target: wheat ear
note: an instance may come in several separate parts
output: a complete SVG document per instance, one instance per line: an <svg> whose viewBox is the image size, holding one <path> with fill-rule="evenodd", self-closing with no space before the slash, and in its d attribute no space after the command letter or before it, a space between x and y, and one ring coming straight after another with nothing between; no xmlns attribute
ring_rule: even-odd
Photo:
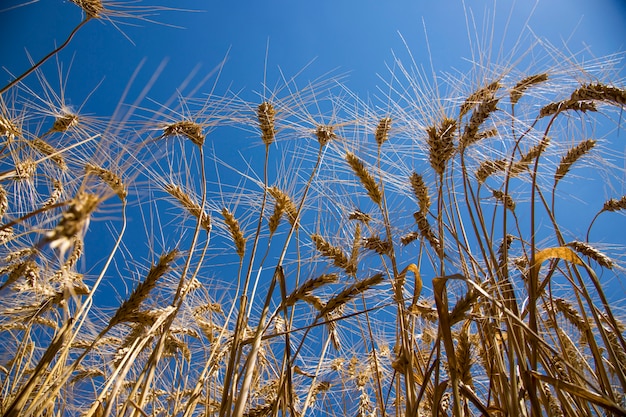
<svg viewBox="0 0 626 417"><path fill-rule="evenodd" d="M222 215L234 241L237 253L240 258L243 258L245 251L246 238L245 238L237 220L236 220L234 216L227 208L222 208Z"/></svg>
<svg viewBox="0 0 626 417"><path fill-rule="evenodd" d="M352 153L347 151L345 159L351 167L353 171L357 176L367 192L369 197L371 198L373 202L380 206L382 202L382 195L377 183L371 173L366 168L363 162Z"/></svg>
<svg viewBox="0 0 626 417"><path fill-rule="evenodd" d="M194 202L181 188L176 185L172 184L167 184L164 186L164 190L177 199L182 206L192 215L200 220L201 226L209 233L211 229L211 221L210 217L206 212L202 211L201 206Z"/></svg>
<svg viewBox="0 0 626 417"><path fill-rule="evenodd" d="M565 156L563 156L557 169L554 178L556 183L564 177L569 171L572 165L590 151L596 145L596 141L592 139L588 139L583 141L574 147L569 150Z"/></svg>

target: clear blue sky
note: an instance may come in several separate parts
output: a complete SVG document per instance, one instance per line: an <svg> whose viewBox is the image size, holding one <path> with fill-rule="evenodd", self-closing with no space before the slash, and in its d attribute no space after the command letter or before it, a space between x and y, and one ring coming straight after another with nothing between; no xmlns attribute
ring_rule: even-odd
<svg viewBox="0 0 626 417"><path fill-rule="evenodd" d="M171 1L159 0L156 4L176 7L190 11L164 11L151 17L160 24L132 19L114 18L115 25L105 21L93 21L83 28L60 57L65 74L73 61L66 92L69 104L79 107L95 87L99 86L83 108L83 113L107 116L113 112L132 73L145 57L146 62L133 87L130 97L139 92L164 58L169 63L149 96L158 102L168 98L194 67L202 65L197 80L210 71L227 55L227 61L220 78L221 94L229 86L253 101L261 87L269 40L268 77L270 84L278 78L277 66L289 77L312 60L316 60L303 76L314 78L330 70L349 73L346 85L361 96L375 93L379 75L388 76L386 65L393 62L392 49L402 58L408 58L401 34L419 65L429 66L431 59L436 71L465 71L473 65L466 60L470 57L467 22L474 17L478 29L494 25L493 40L496 53L501 49L506 53L523 36L519 51L524 52L532 35L558 46L566 45L572 53L584 52L580 58L626 52L626 3L622 0L579 0L505 1L455 0L341 1L337 0L241 2L186 0ZM0 9L0 64L5 71L0 75L1 85L28 67L27 52L36 61L63 41L81 19L81 10L69 1L41 0L19 7L26 0L1 0ZM52 59L43 70L48 74L54 73L56 63ZM147 0L136 4L155 4ZM623 232L612 230L616 237ZM621 86L626 72L622 71Z"/></svg>

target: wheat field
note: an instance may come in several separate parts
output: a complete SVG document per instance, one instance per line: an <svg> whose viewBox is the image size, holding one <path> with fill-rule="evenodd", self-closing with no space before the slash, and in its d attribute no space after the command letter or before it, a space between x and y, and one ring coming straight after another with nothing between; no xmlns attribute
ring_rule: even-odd
<svg viewBox="0 0 626 417"><path fill-rule="evenodd" d="M583 61L546 43L535 43L533 52L545 56L535 67L516 66L516 59L491 63L488 51L476 57L470 74L433 75L409 59L396 57L376 99L363 99L335 72L304 80L286 75L265 84L256 102L213 82L205 94L179 95L172 103L121 102L112 116L84 114L67 105L63 93L47 81L49 66L86 26L156 11L125 1L71 0L84 16L66 40L22 74L11 74L0 95L0 416L237 416L626 416L626 332L623 276L626 240L606 241L599 224L625 229L623 127L626 85L620 77L623 53ZM231 132L248 134L254 156L235 166L215 152L211 142Z"/></svg>

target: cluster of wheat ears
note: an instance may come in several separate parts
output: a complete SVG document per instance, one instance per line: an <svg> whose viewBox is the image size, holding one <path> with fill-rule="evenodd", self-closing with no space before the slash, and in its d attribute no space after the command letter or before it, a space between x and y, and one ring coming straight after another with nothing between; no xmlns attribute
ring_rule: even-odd
<svg viewBox="0 0 626 417"><path fill-rule="evenodd" d="M538 72L477 61L473 75L425 82L425 75L397 60L380 105L362 101L334 75L300 85L290 78L253 103L235 94L211 95L152 110L132 105L108 119L83 115L65 106L62 93L53 89L44 76L45 61L59 52L86 22L125 15L123 4L104 5L97 0L73 0L86 16L67 41L21 76L13 76L0 95L0 414L4 416L282 416L329 415L388 416L471 415L498 416L557 416L626 415L626 344L624 334L620 257L626 242L607 242L596 229L601 222L624 225L623 155L609 153L626 101L626 95L607 68L619 65L619 55L583 64L544 46L552 60ZM257 145L256 158L235 167L206 150L222 129L243 129ZM111 281L120 284L111 302Z"/></svg>

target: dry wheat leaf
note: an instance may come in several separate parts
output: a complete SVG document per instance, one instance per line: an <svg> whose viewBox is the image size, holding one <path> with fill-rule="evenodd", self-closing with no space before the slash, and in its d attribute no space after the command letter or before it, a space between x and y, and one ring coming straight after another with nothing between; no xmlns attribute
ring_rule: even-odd
<svg viewBox="0 0 626 417"><path fill-rule="evenodd" d="M548 259L559 258L579 265L583 265L583 263L576 253L567 247L555 247L551 248L548 248L538 251L535 256L535 265L538 266L546 260Z"/></svg>

